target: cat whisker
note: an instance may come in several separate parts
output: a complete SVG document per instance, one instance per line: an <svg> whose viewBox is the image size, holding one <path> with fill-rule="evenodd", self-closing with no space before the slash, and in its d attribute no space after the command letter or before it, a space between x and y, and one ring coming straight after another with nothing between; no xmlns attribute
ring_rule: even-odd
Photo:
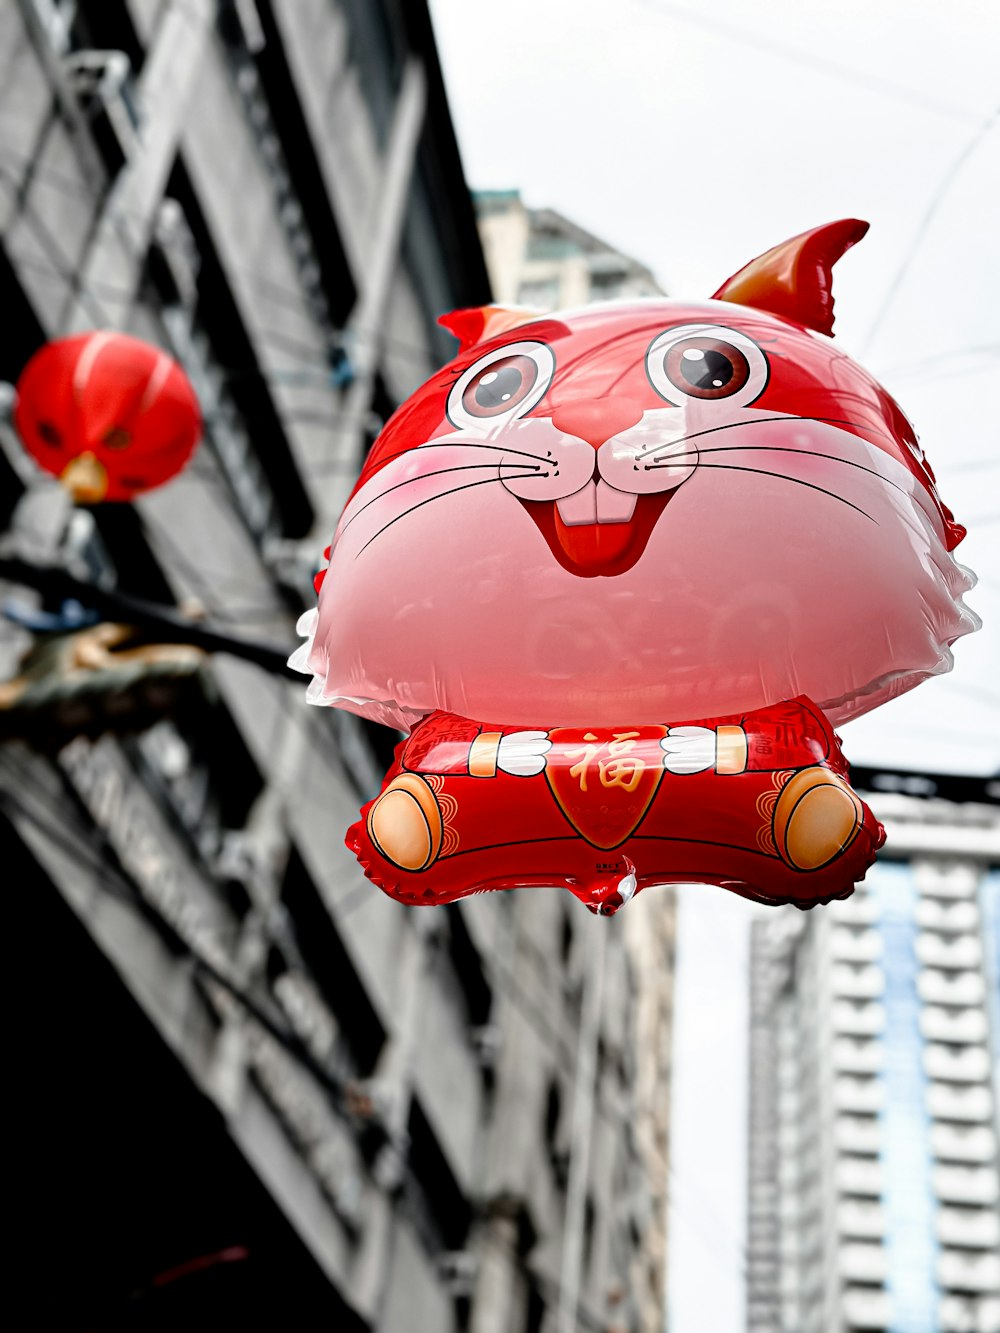
<svg viewBox="0 0 1000 1333"><path fill-rule="evenodd" d="M905 488L875 470L857 462L827 453L787 446L757 445L735 445L723 446L699 450L694 453L668 457L660 459L654 458L650 464L644 465L644 470L651 470L657 467L675 465L713 453L744 452L779 452L803 455L814 458L821 458L849 466L873 476L898 490L903 494L907 493Z"/></svg>
<svg viewBox="0 0 1000 1333"><path fill-rule="evenodd" d="M469 470L498 469L505 467L530 467L533 474L540 473L541 465L534 466L521 462L506 464L501 460L486 463L466 464L443 468L413 476L385 489L362 504L356 511L343 525L342 533L370 506L387 495L408 485L445 474Z"/></svg>
<svg viewBox="0 0 1000 1333"><path fill-rule="evenodd" d="M463 484L422 500L397 515L370 537L355 555L355 560L380 536L389 528L423 506L465 490L472 489L480 486L496 484L503 481L529 478L543 475L536 472L526 472L486 478Z"/></svg>
<svg viewBox="0 0 1000 1333"><path fill-rule="evenodd" d="M878 526L878 521L872 516L855 504L836 493L812 482L768 469L760 469L731 464L699 462L696 470L708 469L721 470L734 470L781 479L813 490L824 494L851 508L865 517Z"/></svg>
<svg viewBox="0 0 1000 1333"><path fill-rule="evenodd" d="M869 430L873 433L885 435L888 440L892 438L885 432L880 432L868 424L833 418L817 416L791 416L787 415L750 418L695 432L670 442L670 446L681 444L706 435L736 428L784 421L813 421L826 424L853 426L859 429ZM659 452L668 446L660 443L649 446L636 455L636 461L649 454Z"/></svg>

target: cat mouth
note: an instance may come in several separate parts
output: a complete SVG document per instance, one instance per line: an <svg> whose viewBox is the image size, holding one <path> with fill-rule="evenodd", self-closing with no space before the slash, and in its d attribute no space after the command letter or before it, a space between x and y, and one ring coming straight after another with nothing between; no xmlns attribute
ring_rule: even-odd
<svg viewBox="0 0 1000 1333"><path fill-rule="evenodd" d="M544 538L553 556L564 569L579 577L615 576L632 568L642 556L651 534L674 491L637 495L621 492L601 481L588 485L574 495L558 501L519 500Z"/></svg>

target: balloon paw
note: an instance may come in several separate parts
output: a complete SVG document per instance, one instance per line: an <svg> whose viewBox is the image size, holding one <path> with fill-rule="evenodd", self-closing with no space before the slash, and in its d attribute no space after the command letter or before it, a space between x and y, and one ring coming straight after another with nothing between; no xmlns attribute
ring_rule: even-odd
<svg viewBox="0 0 1000 1333"><path fill-rule="evenodd" d="M851 845L864 822L864 807L847 782L827 768L814 767L797 772L784 786L775 807L773 821L774 843L782 860L796 870L808 871L817 870L831 863Z"/></svg>
<svg viewBox="0 0 1000 1333"><path fill-rule="evenodd" d="M423 871L433 864L440 853L443 833L443 818L435 795L429 784L417 774L405 773L397 777L375 801L368 815L367 824L368 833L379 852L400 869L412 872Z"/></svg>

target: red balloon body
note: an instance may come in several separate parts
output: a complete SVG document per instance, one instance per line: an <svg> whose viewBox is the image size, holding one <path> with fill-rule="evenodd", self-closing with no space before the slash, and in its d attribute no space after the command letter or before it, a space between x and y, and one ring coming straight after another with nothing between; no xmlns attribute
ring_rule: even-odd
<svg viewBox="0 0 1000 1333"><path fill-rule="evenodd" d="M181 470L193 452L202 430L198 401L184 370L164 350L127 335L99 330L50 342L32 357L18 381L15 424L26 450L44 470L60 478L79 502L126 501L169 480Z"/></svg>
<svg viewBox="0 0 1000 1333"><path fill-rule="evenodd" d="M645 886L678 882L713 883L767 904L792 903L804 908L850 894L884 840L884 829L850 787L838 740L821 711L803 697L749 714L671 725L523 729L486 725L449 714L433 713L401 746L378 799L367 804L346 838L369 878L395 899L408 904L441 904L488 890L558 884L567 888L591 909L609 916Z"/></svg>

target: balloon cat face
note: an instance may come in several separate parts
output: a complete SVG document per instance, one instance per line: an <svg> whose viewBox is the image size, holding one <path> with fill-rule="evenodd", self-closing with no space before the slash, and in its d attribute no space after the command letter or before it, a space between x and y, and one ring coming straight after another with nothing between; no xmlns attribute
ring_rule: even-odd
<svg viewBox="0 0 1000 1333"><path fill-rule="evenodd" d="M763 256L702 304L647 300L539 317L489 308L443 319L464 344L459 355L403 405L377 440L339 525L305 663L316 674L311 697L404 725L437 707L475 717L581 724L700 715L763 705L806 692L844 721L948 664L948 644L976 624L959 600L970 580L948 554L964 533L941 503L911 426L886 391L824 336L832 326L829 266L865 229L852 221L817 230Z"/></svg>

